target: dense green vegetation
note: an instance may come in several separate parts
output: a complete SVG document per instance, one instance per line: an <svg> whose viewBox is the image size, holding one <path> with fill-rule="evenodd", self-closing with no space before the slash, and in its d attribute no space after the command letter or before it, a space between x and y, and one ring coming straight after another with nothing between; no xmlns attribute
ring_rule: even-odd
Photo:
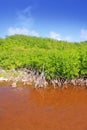
<svg viewBox="0 0 87 130"><path fill-rule="evenodd" d="M67 78L81 77L82 76L87 75L87 42L75 43L71 43L64 41L59 41L47 38L39 38L21 35L14 35L12 36L8 36L4 39L0 38L0 68L7 69L15 68L15 69L28 67L28 69L35 70L39 72L45 71L44 72L45 74L47 79L56 78L57 78L60 76Z"/></svg>

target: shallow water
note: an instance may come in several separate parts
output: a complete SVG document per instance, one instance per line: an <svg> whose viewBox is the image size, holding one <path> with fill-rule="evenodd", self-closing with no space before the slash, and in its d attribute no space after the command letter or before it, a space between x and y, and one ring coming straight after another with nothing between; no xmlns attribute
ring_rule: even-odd
<svg viewBox="0 0 87 130"><path fill-rule="evenodd" d="M87 90L82 88L77 88L59 89L51 89L53 88L47 89L43 89L23 88L21 87L17 88L1 87L0 90L0 130L87 130Z"/></svg>

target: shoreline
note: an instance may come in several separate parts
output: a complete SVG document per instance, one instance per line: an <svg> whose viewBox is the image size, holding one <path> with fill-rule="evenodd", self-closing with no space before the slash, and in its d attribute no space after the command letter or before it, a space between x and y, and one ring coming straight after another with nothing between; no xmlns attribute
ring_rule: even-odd
<svg viewBox="0 0 87 130"><path fill-rule="evenodd" d="M13 87L13 84L16 84L11 81L10 82L8 81L0 81L0 87L5 87L16 88L25 87L23 88L28 88L41 89L51 89L49 88L58 89L66 89L73 88L71 89L75 88L73 89L77 88L80 89L78 88L82 89L86 89L87 87L87 86L83 85L84 86L80 85L77 85L75 86L71 84L64 85L61 87L57 86L53 86L52 84L47 85L49 86L43 87L45 86L41 87L36 87L30 83L24 84L23 82L19 82L15 85Z"/></svg>
<svg viewBox="0 0 87 130"><path fill-rule="evenodd" d="M22 87L26 87L27 88L28 87L37 89L40 88L45 88L43 89L50 88L58 89L56 88L61 89L75 88L85 88L86 90L87 86L87 85L73 85L72 83L64 84L61 86L55 85L55 86L51 83L50 83L46 86L41 87L43 86L35 86L35 84L30 82L23 83L25 82L21 81L16 82L12 81L8 81L10 80L6 81L5 79L1 81L0 79L0 87L10 87L15 88Z"/></svg>
<svg viewBox="0 0 87 130"><path fill-rule="evenodd" d="M33 86L35 88L46 88L50 86L53 86L55 88L67 88L71 86L75 87L75 86L87 88L87 77L80 78L76 78L69 80L71 79L64 79L59 77L58 79L52 79L48 81L45 76L43 71L40 75L37 71L37 73L34 71L29 70L25 68L23 69L21 69L17 70L13 69L6 71L2 69L0 69L0 86L10 86L14 88L17 87L21 86L26 87L24 86L28 87Z"/></svg>

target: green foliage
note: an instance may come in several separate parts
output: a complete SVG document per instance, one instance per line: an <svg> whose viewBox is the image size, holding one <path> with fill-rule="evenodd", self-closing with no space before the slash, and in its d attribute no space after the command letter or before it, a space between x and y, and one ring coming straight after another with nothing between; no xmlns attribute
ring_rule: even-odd
<svg viewBox="0 0 87 130"><path fill-rule="evenodd" d="M45 74L47 79L56 78L57 78L60 76L64 77L70 79L68 78L80 77L84 75L87 75L87 43L86 41L81 43L70 43L63 41L59 41L47 38L39 38L21 35L12 35L14 36L9 36L4 39L0 39L0 68L7 69L7 70L13 68L17 69L20 68L24 68L26 67L32 70L36 70L36 71L40 72L44 71Z"/></svg>

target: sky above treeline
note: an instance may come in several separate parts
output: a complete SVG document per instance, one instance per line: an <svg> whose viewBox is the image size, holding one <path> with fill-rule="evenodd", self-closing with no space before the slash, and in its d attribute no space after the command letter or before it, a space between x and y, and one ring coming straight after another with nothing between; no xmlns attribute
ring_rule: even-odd
<svg viewBox="0 0 87 130"><path fill-rule="evenodd" d="M34 36L47 37L59 40L76 41L86 41L87 39L87 0L0 0L0 37L4 37L8 35L18 34L22 34Z"/></svg>

